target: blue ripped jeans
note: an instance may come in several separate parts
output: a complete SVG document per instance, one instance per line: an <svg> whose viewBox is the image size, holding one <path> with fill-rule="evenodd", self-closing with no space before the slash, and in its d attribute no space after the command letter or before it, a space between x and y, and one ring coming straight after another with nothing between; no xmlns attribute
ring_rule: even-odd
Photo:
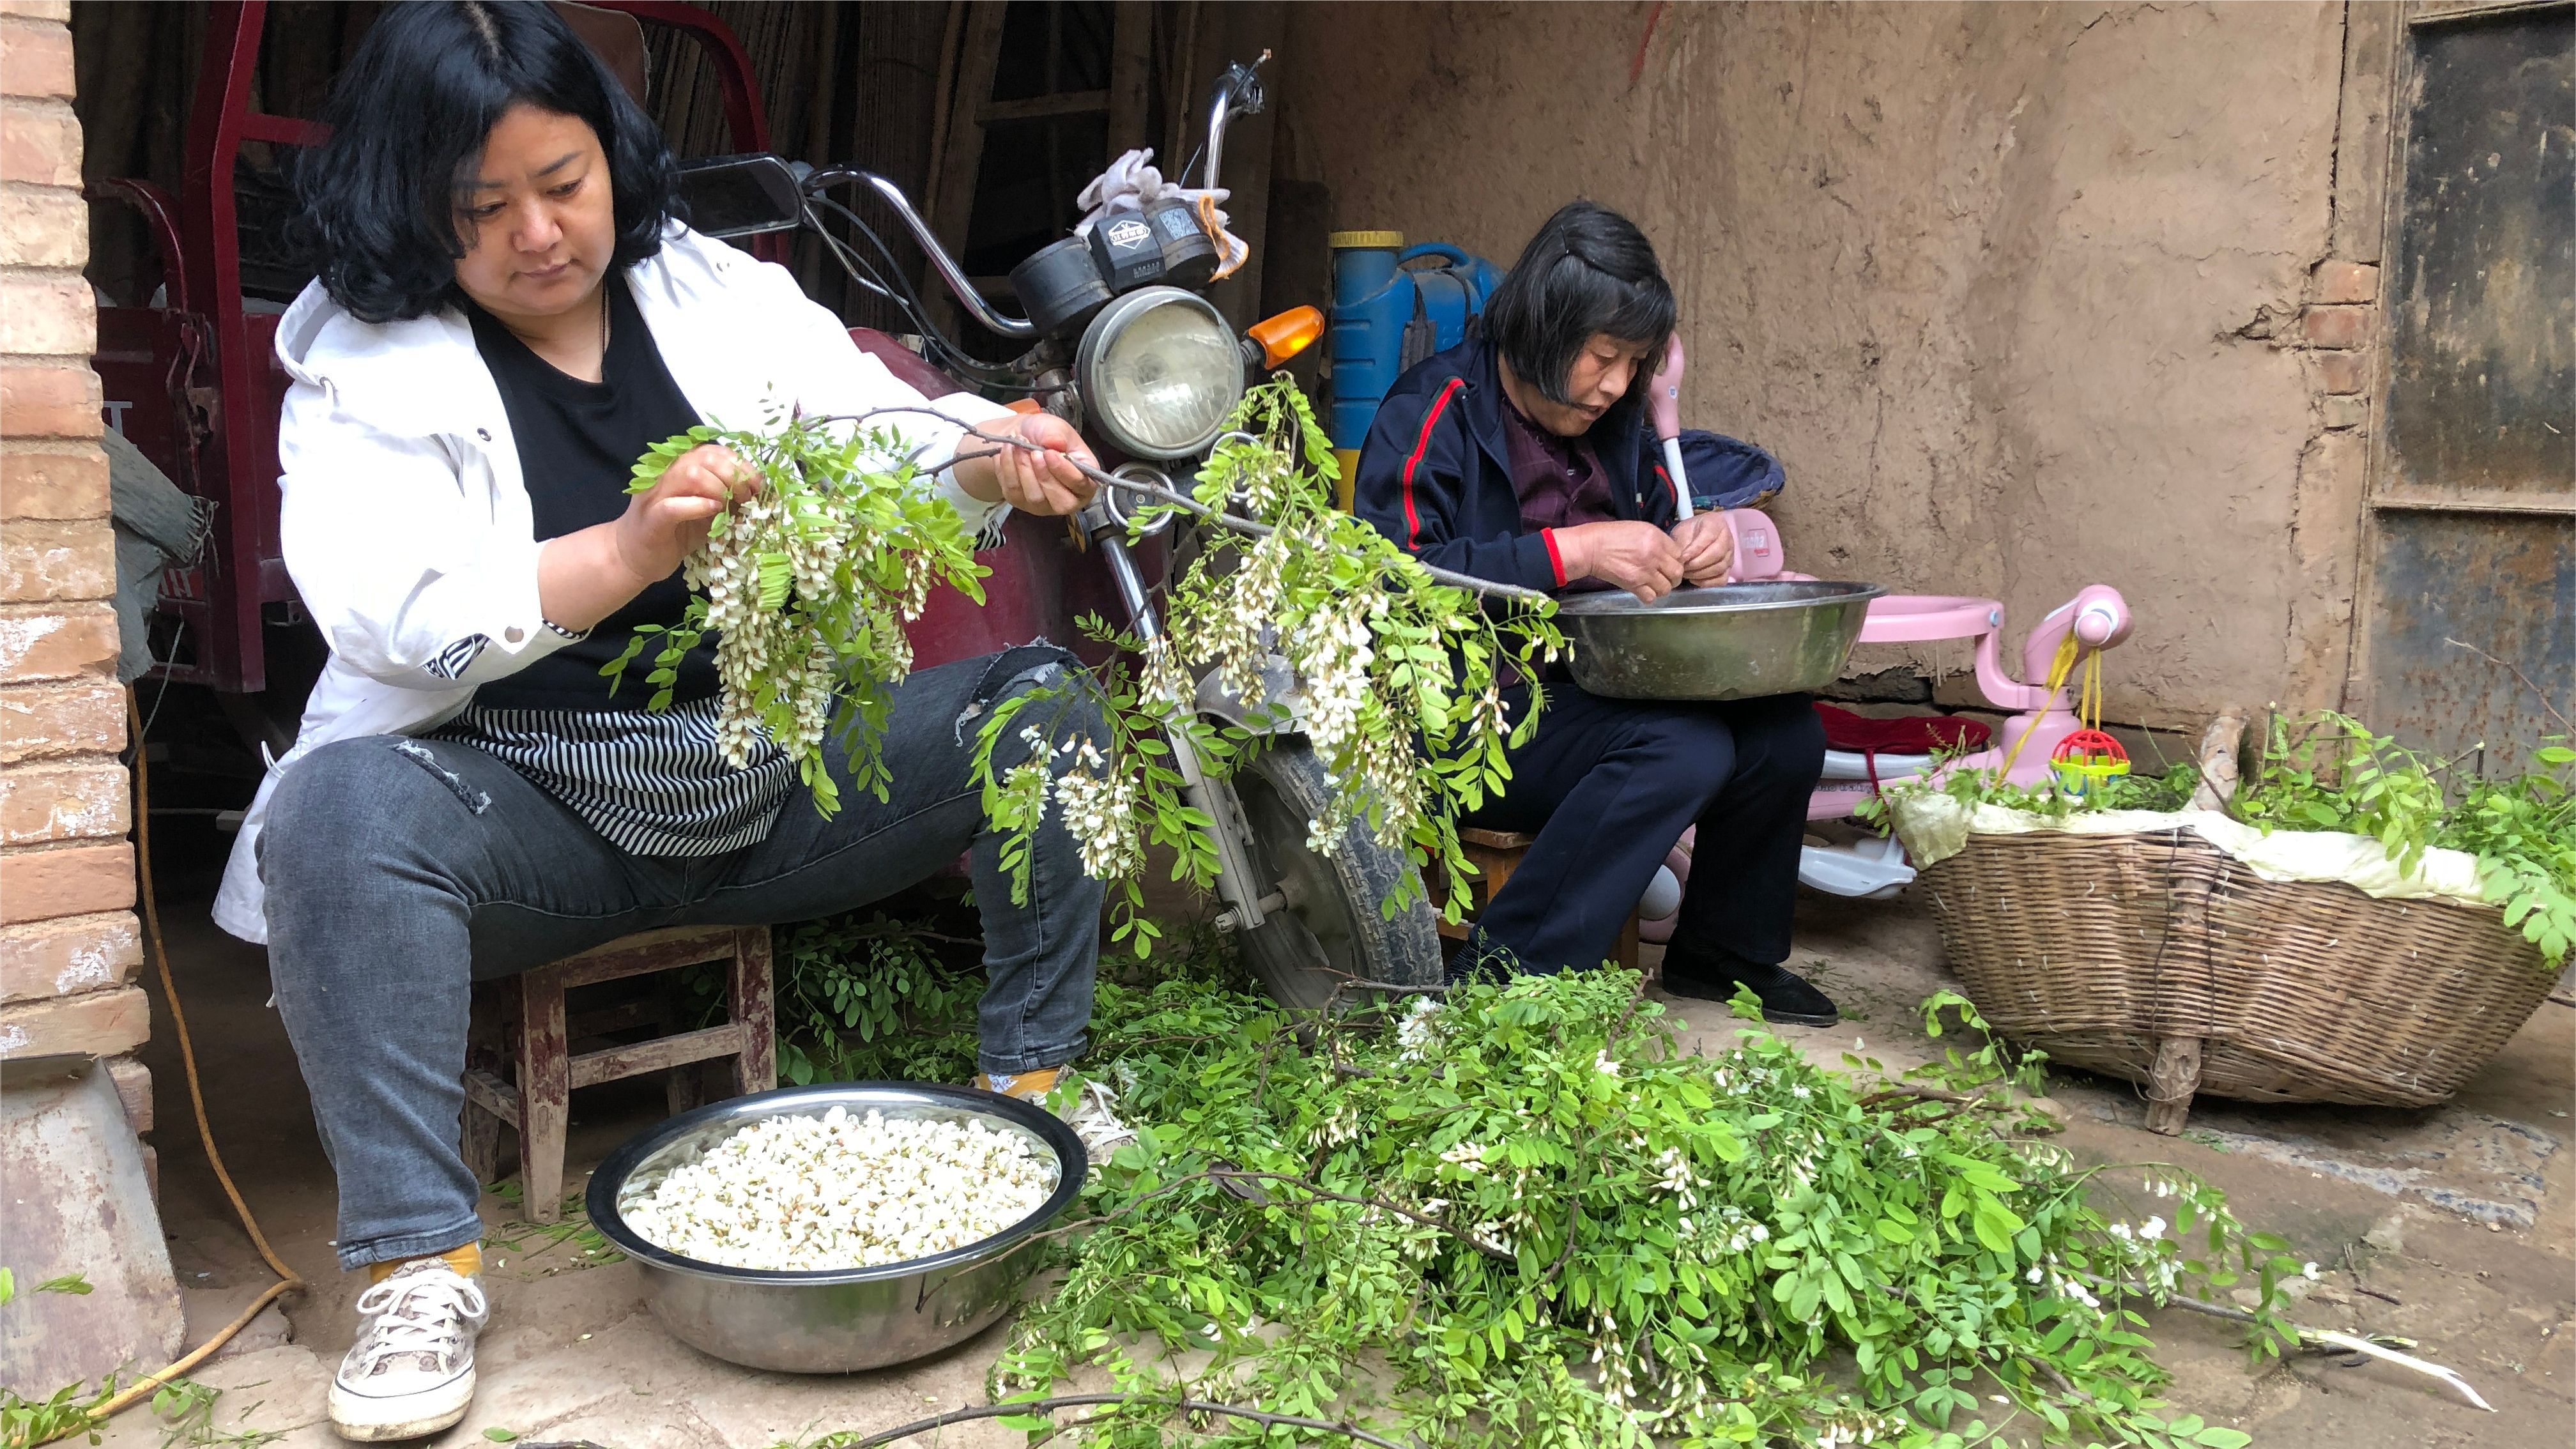
<svg viewBox="0 0 2576 1449"><path fill-rule="evenodd" d="M978 717L1000 699L1079 666L1043 644L918 672L896 692L885 738L891 798L844 787L838 814L823 820L802 788L791 794L766 840L720 856L669 858L628 855L497 758L464 744L376 735L317 747L279 780L260 845L274 987L339 1184L338 1255L345 1268L444 1251L479 1238L478 1184L459 1156L470 982L510 975L636 931L676 925L751 925L808 919L859 907L916 883L965 854L983 921L988 984L980 1006L980 1065L1007 1074L1067 1063L1085 1050L1104 888L1086 875L1054 810L1033 841L1030 904L1017 908L970 771ZM1099 737L1103 726L1087 695L1069 692L1023 716L1060 738ZM1028 749L1014 728L995 749L997 772L1023 760ZM837 743L829 747L835 776L848 778Z"/></svg>

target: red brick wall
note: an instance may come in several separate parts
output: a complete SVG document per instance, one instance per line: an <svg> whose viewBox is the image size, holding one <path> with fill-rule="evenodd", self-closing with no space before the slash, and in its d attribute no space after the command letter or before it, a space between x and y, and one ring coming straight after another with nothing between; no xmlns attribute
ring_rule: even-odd
<svg viewBox="0 0 2576 1449"><path fill-rule="evenodd" d="M107 465L97 443L101 427L100 384L88 364L96 330L92 294L81 273L88 246L67 0L0 0L0 1056L80 1051L108 1058L139 1130L150 1126L149 1081L131 1055L150 1033L150 1006L133 979L141 962L128 776L119 756L127 741L124 699L113 678L117 647Z"/></svg>

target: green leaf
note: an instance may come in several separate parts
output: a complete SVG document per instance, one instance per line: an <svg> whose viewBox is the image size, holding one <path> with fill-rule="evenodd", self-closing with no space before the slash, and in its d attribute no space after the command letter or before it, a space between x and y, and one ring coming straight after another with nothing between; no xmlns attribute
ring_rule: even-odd
<svg viewBox="0 0 2576 1449"><path fill-rule="evenodd" d="M1972 1225L1976 1238L1988 1249L1999 1254L2011 1254L2012 1238L2024 1225L2022 1220L1991 1195L1981 1192L1976 1194Z"/></svg>
<svg viewBox="0 0 2576 1449"><path fill-rule="evenodd" d="M511 1443L519 1438L518 1432L502 1427L492 1427L483 1430L483 1437L495 1443Z"/></svg>
<svg viewBox="0 0 2576 1449"><path fill-rule="evenodd" d="M2020 1183L1985 1162L1953 1152L1941 1152L1938 1159L1956 1170L1961 1178L1972 1187L1991 1192L2005 1192L2017 1189Z"/></svg>

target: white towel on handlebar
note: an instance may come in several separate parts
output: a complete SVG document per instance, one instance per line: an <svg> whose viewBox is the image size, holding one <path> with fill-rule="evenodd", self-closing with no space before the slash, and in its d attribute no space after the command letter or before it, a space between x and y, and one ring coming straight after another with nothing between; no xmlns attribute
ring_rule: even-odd
<svg viewBox="0 0 2576 1449"><path fill-rule="evenodd" d="M1074 233L1086 237L1095 223L1112 212L1140 211L1150 204L1170 197L1192 203L1219 252L1218 278L1229 275L1248 260L1249 247L1226 229L1228 215L1216 206L1231 195L1227 189L1186 188L1166 181L1152 162L1152 148L1128 150L1083 188L1076 202L1086 210Z"/></svg>

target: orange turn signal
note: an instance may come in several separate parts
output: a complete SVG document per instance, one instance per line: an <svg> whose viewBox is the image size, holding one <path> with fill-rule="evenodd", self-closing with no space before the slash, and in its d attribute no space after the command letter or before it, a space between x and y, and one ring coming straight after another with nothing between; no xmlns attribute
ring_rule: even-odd
<svg viewBox="0 0 2576 1449"><path fill-rule="evenodd" d="M1322 336L1325 326L1325 315L1314 306L1299 306L1258 322L1248 329L1247 336L1263 347L1265 368L1279 368L1309 347Z"/></svg>

